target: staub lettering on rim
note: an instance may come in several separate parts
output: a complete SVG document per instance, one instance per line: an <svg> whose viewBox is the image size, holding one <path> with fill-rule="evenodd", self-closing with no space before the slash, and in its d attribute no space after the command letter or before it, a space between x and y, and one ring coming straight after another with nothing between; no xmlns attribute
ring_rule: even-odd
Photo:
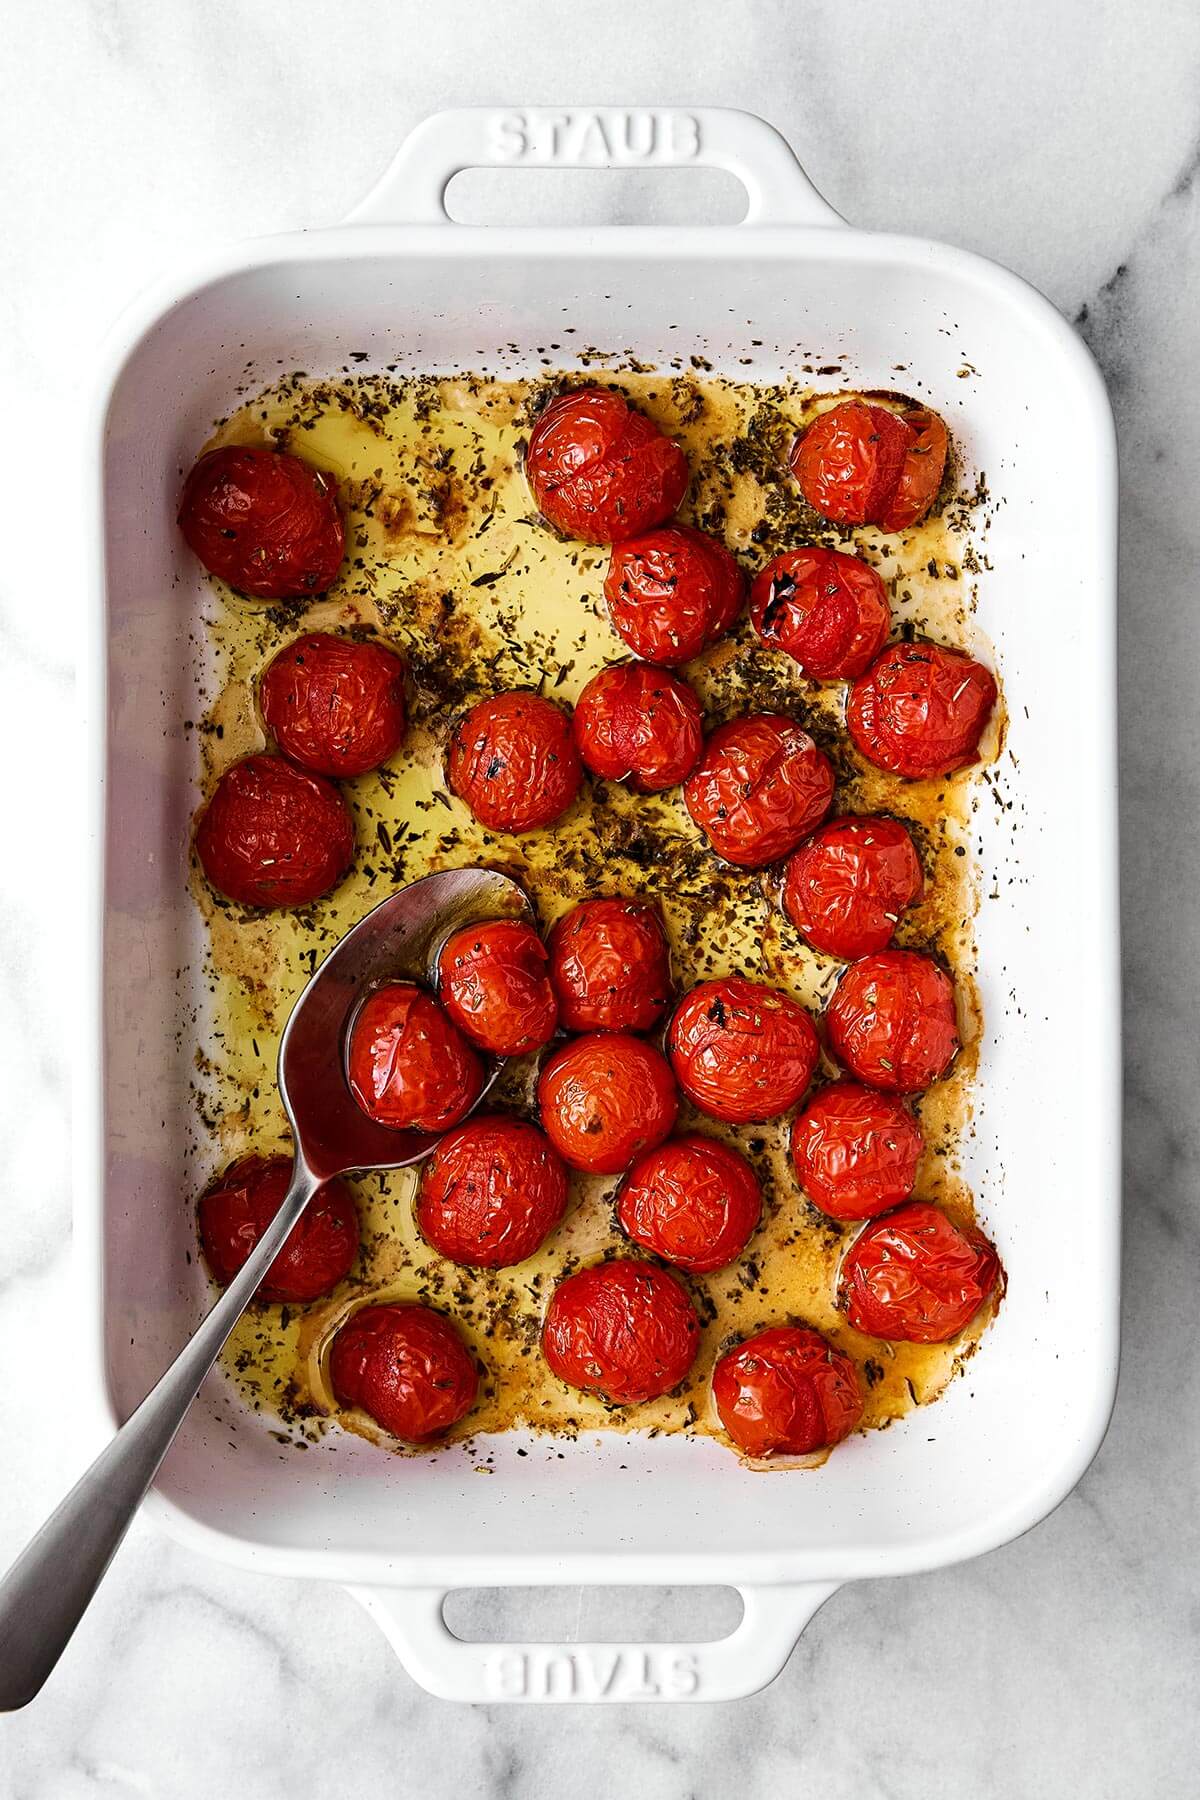
<svg viewBox="0 0 1200 1800"><path fill-rule="evenodd" d="M490 117L488 134L492 153L499 161L604 166L610 164L674 163L696 159L702 148L700 120L688 113L660 109L577 111L528 109L517 112L497 113Z"/></svg>
<svg viewBox="0 0 1200 1800"><path fill-rule="evenodd" d="M540 1648L501 1651L490 1657L486 1663L487 1686L497 1699L530 1700L634 1701L659 1698L680 1699L697 1695L702 1682L696 1656L690 1653L670 1650L630 1649L614 1646L611 1650Z"/></svg>

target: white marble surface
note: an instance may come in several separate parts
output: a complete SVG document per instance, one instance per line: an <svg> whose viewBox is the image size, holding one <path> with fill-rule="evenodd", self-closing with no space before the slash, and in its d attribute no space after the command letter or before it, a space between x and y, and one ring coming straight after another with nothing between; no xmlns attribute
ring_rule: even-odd
<svg viewBox="0 0 1200 1800"><path fill-rule="evenodd" d="M46 801L82 778L63 724L72 709L73 623L84 589L73 532L78 404L98 337L120 305L173 256L206 239L336 219L365 189L404 130L428 110L457 101L725 102L762 111L788 132L818 185L851 221L921 231L974 247L1030 275L1085 332L1111 381L1124 448L1122 680L1128 1176L1124 1369L1115 1421L1093 1469L1056 1515L1022 1541L973 1564L930 1577L844 1589L817 1617L776 1687L751 1702L709 1709L465 1710L429 1700L404 1677L369 1620L342 1592L238 1576L137 1525L59 1672L36 1706L0 1724L0 1792L15 1799L351 1794L646 1796L818 1794L827 1800L1064 1795L1169 1800L1196 1792L1200 1625L1196 1304L1200 973L1200 755L1194 675L1200 471L1200 14L1190 0L918 0L900 9L857 0L659 0L636 8L601 0L313 0L288 8L247 0L8 0L0 73L0 409L0 753L4 770L0 867L0 1433L0 1563L6 1563L79 1466L70 1431L74 1358L65 1126L74 1001L62 948L80 879L69 829L49 828ZM597 1602L557 1599L555 1623L592 1623ZM588 202L626 208L631 198L594 185Z"/></svg>

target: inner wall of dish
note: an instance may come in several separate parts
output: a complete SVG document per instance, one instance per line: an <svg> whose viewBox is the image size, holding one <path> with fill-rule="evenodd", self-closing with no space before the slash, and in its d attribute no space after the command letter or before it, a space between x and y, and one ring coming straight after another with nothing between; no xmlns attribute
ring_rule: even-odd
<svg viewBox="0 0 1200 1800"><path fill-rule="evenodd" d="M1010 1296L982 1354L937 1406L845 1447L816 1475L751 1475L711 1441L606 1434L567 1444L510 1433L487 1443L479 1471L458 1452L404 1460L341 1438L336 1453L277 1444L219 1376L209 1380L164 1470L160 1485L187 1513L234 1536L283 1547L391 1555L412 1544L433 1558L536 1544L542 1552L724 1550L737 1541L774 1554L804 1552L825 1572L884 1542L919 1548L1026 1503L1079 1425L1080 1397L1095 1386L1087 1344L1103 1314L1110 1120L1095 1119L1095 1095L1104 1093L1103 1031L1089 1029L1091 986L1109 954L1078 896L1105 873L1100 817L1071 776L1104 728L1088 594L1102 578L1096 472L1086 439L1090 394L1058 342L966 268L931 270L924 257L878 261L763 250L766 240L712 232L702 252L657 259L630 247L607 256L475 254L407 257L394 251L282 263L227 278L183 303L145 337L117 384L106 444L110 731L105 1022L107 1065L106 1298L108 1372L116 1411L127 1413L191 1330L208 1293L194 1257L193 1082L207 1036L202 992L178 972L200 967L202 927L187 890L188 831L196 796L201 581L178 548L172 517L180 474L219 417L282 371L477 369L511 377L573 366L572 343L655 364L696 355L736 378L770 381L804 363L837 368L827 386L902 387L945 413L961 454L1000 499L985 544L978 622L996 647L1011 714L1007 756L977 793L976 848L981 874L980 977L986 1022L977 1119L964 1170L1010 1273Z"/></svg>

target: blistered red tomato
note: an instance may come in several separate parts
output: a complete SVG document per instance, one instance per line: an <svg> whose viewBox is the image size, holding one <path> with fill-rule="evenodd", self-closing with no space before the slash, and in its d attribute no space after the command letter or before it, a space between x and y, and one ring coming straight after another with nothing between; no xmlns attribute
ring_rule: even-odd
<svg viewBox="0 0 1200 1800"><path fill-rule="evenodd" d="M310 633L285 646L271 661L260 680L259 699L264 722L287 758L314 773L343 778L355 777L385 764L402 745L406 728L405 665L397 654L377 642L360 641L330 633Z"/></svg>
<svg viewBox="0 0 1200 1800"><path fill-rule="evenodd" d="M920 900L924 888L921 864L909 832L899 821L884 817L846 817L828 821L794 852L785 866L782 899L785 912L811 945L820 952L850 960L887 948L903 912Z"/></svg>
<svg viewBox="0 0 1200 1800"><path fill-rule="evenodd" d="M667 1035L668 1052L679 1086L695 1106L728 1123L764 1121L788 1110L802 1097L813 1075L820 1051L816 1030L806 1010L788 994L738 975L699 984L683 999L672 1018Z"/></svg>
<svg viewBox="0 0 1200 1800"><path fill-rule="evenodd" d="M417 1223L424 1238L444 1257L469 1267L498 1268L513 1266L533 1255L562 1218L567 1204L568 1180L565 1166L542 1132L530 1123L497 1115L475 1118L446 1134L422 1169L416 1207Z"/></svg>
<svg viewBox="0 0 1200 1800"><path fill-rule="evenodd" d="M846 401L822 413L793 446L789 460L806 500L827 518L850 524L874 523L889 531L902 530L926 515L940 488L949 443L943 421L925 408L909 407L901 413L864 401Z"/></svg>
<svg viewBox="0 0 1200 1800"><path fill-rule="evenodd" d="M976 760L980 742L997 699L997 684L991 671L961 651L926 641L890 645L851 689L847 705L847 727L856 746L869 763L905 778L920 779L945 775Z"/></svg>
<svg viewBox="0 0 1200 1800"><path fill-rule="evenodd" d="M623 1259L585 1267L559 1283L550 1301L543 1326L542 1348L551 1372L570 1386L601 1394L617 1405L639 1404L670 1392L685 1379L696 1357L700 1341L700 1323L688 1294L675 1276L647 1262Z"/></svg>
<svg viewBox="0 0 1200 1800"><path fill-rule="evenodd" d="M945 1074L959 1049L955 988L949 976L929 957L916 951L892 950L872 954L851 965L843 974L829 1002L825 1016L831 1049L843 1066L862 1083L887 1092L908 1093L920 1091Z"/></svg>
<svg viewBox="0 0 1200 1800"><path fill-rule="evenodd" d="M912 1193L924 1144L921 1127L899 1098L843 1079L824 1088L794 1121L791 1136L791 1155L801 1189L824 1213L839 1220L870 1219L906 1201Z"/></svg>
<svg viewBox="0 0 1200 1800"><path fill-rule="evenodd" d="M611 1174L623 1172L640 1152L665 1140L675 1124L679 1101L670 1068L662 1054L640 1038L620 1033L597 1033L574 1039L548 1060L538 1083L538 1104L543 1129L558 1153L573 1167L593 1173Z"/></svg>
<svg viewBox="0 0 1200 1800"><path fill-rule="evenodd" d="M865 1226L843 1258L838 1299L854 1329L888 1340L928 1343L948 1341L964 1330L996 1290L1002 1274L999 1259L993 1245L974 1226L957 1226L937 1207L921 1202L912 1202Z"/></svg>
<svg viewBox="0 0 1200 1800"><path fill-rule="evenodd" d="M832 803L835 781L832 764L798 722L782 715L758 714L734 720L718 728L710 737L699 765L683 786L686 809L722 859L739 867L758 868L787 855L821 821Z"/></svg>
<svg viewBox="0 0 1200 1800"><path fill-rule="evenodd" d="M669 947L659 907L643 901L610 898L583 901L557 921L549 937L550 970L563 1026L569 1031L649 1032L666 1010L671 992Z"/></svg>
<svg viewBox="0 0 1200 1800"><path fill-rule="evenodd" d="M332 478L292 454L266 447L229 446L212 450L200 458L185 481L177 519L186 542L207 570L243 594L269 600L307 598L325 592L336 579L344 555L344 529Z"/></svg>
<svg viewBox="0 0 1200 1800"><path fill-rule="evenodd" d="M890 610L886 588L876 571L856 556L817 547L805 547L780 554L757 575L750 590L750 616L761 641L786 651L809 677L824 681L852 678L862 673L884 644L890 628Z"/></svg>
<svg viewBox="0 0 1200 1800"><path fill-rule="evenodd" d="M785 1325L768 1328L741 1342L717 1360L712 1379L713 1400L723 1427L743 1454L756 1459L807 1455L836 1445L859 1425L864 1407L858 1373L853 1361L813 1328Z"/></svg>
<svg viewBox="0 0 1200 1800"><path fill-rule="evenodd" d="M464 800L476 818L490 831L520 834L548 826L558 819L574 801L583 775L569 715L560 707L533 692L513 691L479 702L457 723L452 734L447 766L450 789Z"/></svg>
<svg viewBox="0 0 1200 1800"><path fill-rule="evenodd" d="M731 552L715 538L689 527L673 524L615 546L603 587L613 627L636 656L673 667L697 656L730 630L741 608L745 583Z"/></svg>
<svg viewBox="0 0 1200 1800"><path fill-rule="evenodd" d="M359 1224L353 1198L343 1182L333 1179L319 1190L288 1235L256 1292L260 1300L302 1305L330 1293L352 1268L359 1249ZM292 1157L250 1155L238 1160L201 1196L198 1207L199 1234L205 1259L217 1283L226 1287L246 1262L279 1209L292 1179Z"/></svg>
<svg viewBox="0 0 1200 1800"><path fill-rule="evenodd" d="M550 979L547 950L532 927L521 920L497 919L465 927L450 936L438 957L438 997L451 1020L475 1044L496 1057L523 1055L548 1043L558 1025L558 1005Z"/></svg>
<svg viewBox="0 0 1200 1800"><path fill-rule="evenodd" d="M627 662L602 669L583 689L574 711L575 738L583 762L589 770L607 780L626 781L639 793L659 792L681 782L697 764L703 748L702 711L698 697L687 683L651 663Z"/></svg>
<svg viewBox="0 0 1200 1800"><path fill-rule="evenodd" d="M541 514L566 535L599 544L620 542L669 518L681 502L689 482L688 462L680 446L614 390L586 386L560 395L542 412L531 431L525 461L526 476Z"/></svg>
<svg viewBox="0 0 1200 1800"><path fill-rule="evenodd" d="M351 815L338 789L325 779L295 767L280 756L261 754L243 758L224 772L199 817L195 837L196 851L208 882L219 893L241 905L262 908L292 907L312 903L338 884L354 859L354 829Z"/></svg>
<svg viewBox="0 0 1200 1800"><path fill-rule="evenodd" d="M355 1099L364 1112L377 1123L395 1129L440 1132L460 1122L479 1098L485 1075L480 1058L433 997L411 982L391 981L372 991L354 1013L346 1051L347 1078Z"/></svg>
<svg viewBox="0 0 1200 1800"><path fill-rule="evenodd" d="M678 1136L635 1159L617 1197L616 1216L620 1229L633 1241L664 1260L694 1273L706 1273L726 1266L743 1253L758 1223L761 1211L761 1189L748 1161L731 1147L701 1134L689 1133Z"/></svg>
<svg viewBox="0 0 1200 1800"><path fill-rule="evenodd" d="M422 1444L438 1438L469 1414L478 1394L479 1376L474 1359L452 1322L429 1307L408 1303L386 1303L362 1308L352 1314L334 1337L329 1358L330 1382L339 1405L362 1409L385 1430L405 1443Z"/></svg>

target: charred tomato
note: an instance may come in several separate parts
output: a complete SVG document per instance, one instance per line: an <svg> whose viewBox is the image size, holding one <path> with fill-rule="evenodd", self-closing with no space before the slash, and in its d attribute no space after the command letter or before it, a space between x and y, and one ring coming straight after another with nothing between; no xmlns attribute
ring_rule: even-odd
<svg viewBox="0 0 1200 1800"><path fill-rule="evenodd" d="M195 848L207 881L219 893L241 905L267 909L306 905L326 894L343 878L354 857L354 829L351 815L338 789L325 779L294 767L282 757L258 753L236 762L222 774L196 825Z"/></svg>
<svg viewBox="0 0 1200 1800"><path fill-rule="evenodd" d="M865 1226L843 1258L838 1301L854 1329L888 1340L931 1343L948 1341L962 1332L994 1293L1002 1275L995 1247L973 1226L958 1226L936 1207L923 1202L911 1202Z"/></svg>
<svg viewBox="0 0 1200 1800"><path fill-rule="evenodd" d="M797 1178L803 1192L827 1215L839 1220L870 1219L906 1201L913 1191L924 1143L921 1127L900 1099L843 1079L822 1089L795 1120L791 1134L791 1153Z"/></svg>
<svg viewBox="0 0 1200 1800"><path fill-rule="evenodd" d="M189 473L181 495L178 520L185 541L206 569L244 595L267 600L306 598L324 593L336 579L344 555L344 529L332 478L289 452L259 446L224 446L202 455Z"/></svg>
<svg viewBox="0 0 1200 1800"><path fill-rule="evenodd" d="M638 1037L608 1032L583 1036L567 1044L547 1062L538 1083L538 1103L542 1126L555 1149L571 1167L594 1173L622 1173L639 1153L663 1141L674 1127L679 1101L670 1068L662 1054Z"/></svg>
<svg viewBox="0 0 1200 1800"><path fill-rule="evenodd" d="M598 544L616 543L663 522L678 508L689 483L689 468L682 448L614 390L586 386L560 395L542 412L531 431L525 458L526 475L537 506L545 518L565 535Z"/></svg>
<svg viewBox="0 0 1200 1800"><path fill-rule="evenodd" d="M475 1362L453 1323L430 1307L409 1303L387 1303L365 1307L353 1313L333 1338L329 1361L331 1385L339 1405L361 1409L393 1436L407 1443L422 1444L438 1438L468 1415L477 1397L479 1378Z"/></svg>
<svg viewBox="0 0 1200 1800"><path fill-rule="evenodd" d="M606 780L627 781L636 792L659 792L680 783L695 767L703 748L702 711L698 697L687 683L651 663L627 662L604 668L585 685L574 711L575 738L584 766Z"/></svg>
<svg viewBox="0 0 1200 1800"><path fill-rule="evenodd" d="M520 834L548 826L558 819L575 800L583 775L569 715L556 704L532 692L512 691L477 703L456 725L451 738L447 769L450 787L489 831Z"/></svg>
<svg viewBox="0 0 1200 1800"><path fill-rule="evenodd" d="M858 1373L853 1361L813 1328L787 1325L768 1328L741 1342L718 1359L712 1378L713 1401L725 1431L744 1454L755 1459L808 1455L836 1445L859 1425L864 1408Z"/></svg>
<svg viewBox="0 0 1200 1800"><path fill-rule="evenodd" d="M674 1014L667 1035L668 1054L680 1087L694 1105L729 1124L762 1121L789 1110L806 1091L818 1060L819 1046L816 1031L805 1009L789 995L738 975L699 984L686 995Z"/></svg>
<svg viewBox="0 0 1200 1800"><path fill-rule="evenodd" d="M846 968L827 1006L826 1019L830 1048L844 1067L860 1081L875 1089L902 1094L920 1091L945 1074L959 1049L955 988L950 978L930 957L912 950L888 950L868 956Z"/></svg>
<svg viewBox="0 0 1200 1800"><path fill-rule="evenodd" d="M294 1167L291 1156L250 1154L236 1161L202 1194L198 1206L198 1226L204 1258L216 1282L227 1286L246 1262L286 1197ZM288 1235L257 1291L257 1299L303 1305L330 1293L351 1270L359 1250L359 1222L353 1198L343 1182L335 1179L323 1185Z"/></svg>
<svg viewBox="0 0 1200 1800"><path fill-rule="evenodd" d="M765 644L783 649L813 680L830 681L860 676L884 644L890 627L890 610L886 588L876 571L857 557L833 550L807 547L780 554L757 575L750 590L750 614L755 630Z"/></svg>
<svg viewBox="0 0 1200 1800"><path fill-rule="evenodd" d="M549 936L550 973L563 1026L570 1032L604 1031L643 1032L653 1029L667 1008L671 992L669 947L659 907L642 901L613 898L585 899L557 921Z"/></svg>
<svg viewBox="0 0 1200 1800"><path fill-rule="evenodd" d="M497 1115L476 1118L446 1133L422 1168L416 1207L417 1224L423 1236L439 1254L461 1265L485 1268L511 1267L533 1255L565 1214L569 1184L564 1164L542 1133L533 1124Z"/></svg>
<svg viewBox="0 0 1200 1800"><path fill-rule="evenodd" d="M744 586L740 569L730 551L716 539L693 528L675 524L645 534L615 546L603 587L613 628L636 655L672 667L691 660L729 631L741 610Z"/></svg>
<svg viewBox="0 0 1200 1800"><path fill-rule="evenodd" d="M310 633L285 646L270 662L259 683L259 703L265 724L285 756L313 773L348 779L369 772L389 760L401 746L406 731L405 666L401 658L382 644L323 633Z"/></svg>
<svg viewBox="0 0 1200 1800"><path fill-rule="evenodd" d="M891 941L902 913L920 900L924 888L921 864L909 832L900 822L888 817L842 817L826 822L790 856L785 868L782 901L786 914L815 950L850 961L886 947Z"/></svg>
<svg viewBox="0 0 1200 1800"><path fill-rule="evenodd" d="M520 920L497 919L461 928L448 939L438 958L438 998L453 1023L477 1046L497 1057L518 1056L544 1046L553 1036L558 1024L558 1006L550 979L547 950L532 927Z"/></svg>
<svg viewBox="0 0 1200 1800"><path fill-rule="evenodd" d="M708 740L701 762L682 788L689 814L723 860L740 867L759 868L788 854L821 821L832 803L835 781L831 763L796 720L777 714L758 714L736 719L718 728Z"/></svg>
<svg viewBox="0 0 1200 1800"><path fill-rule="evenodd" d="M433 997L411 982L391 981L371 991L353 1015L346 1050L347 1078L354 1098L369 1118L386 1127L440 1133L461 1121L479 1098L485 1075L480 1058Z"/></svg>
<svg viewBox="0 0 1200 1800"><path fill-rule="evenodd" d="M890 645L851 689L847 705L847 726L857 749L873 765L910 780L946 775L977 760L980 742L997 700L997 684L991 671L961 651L926 641Z"/></svg>
<svg viewBox="0 0 1200 1800"><path fill-rule="evenodd" d="M616 1405L640 1404L670 1392L685 1379L694 1361L700 1344L700 1323L688 1294L675 1276L649 1263L625 1258L585 1267L561 1281L550 1300L543 1327L542 1348L551 1372L570 1386L601 1394Z"/></svg>
<svg viewBox="0 0 1200 1800"><path fill-rule="evenodd" d="M700 1134L688 1132L636 1158L619 1192L616 1209L617 1224L629 1239L663 1259L693 1273L708 1273L728 1265L744 1252L761 1215L761 1189L748 1161L730 1146Z"/></svg>

